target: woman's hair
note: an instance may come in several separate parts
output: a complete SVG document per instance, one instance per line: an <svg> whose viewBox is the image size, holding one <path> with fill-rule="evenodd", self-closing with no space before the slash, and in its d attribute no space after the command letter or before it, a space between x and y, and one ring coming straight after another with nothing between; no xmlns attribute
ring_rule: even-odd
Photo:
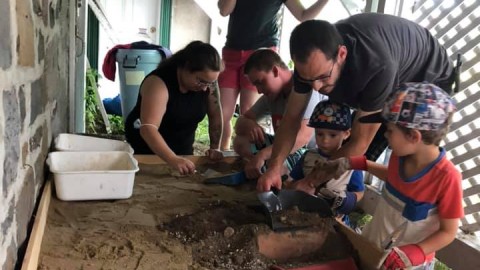
<svg viewBox="0 0 480 270"><path fill-rule="evenodd" d="M449 131L449 128L452 122L453 116L453 112L451 112L442 126L437 130L419 130L422 136L422 141L427 145L432 145L439 146L441 141L443 140ZM411 128L407 128L397 124L397 126L405 135L409 135L412 130Z"/></svg>
<svg viewBox="0 0 480 270"><path fill-rule="evenodd" d="M172 55L171 57L161 62L158 67L159 68L169 64L169 63L173 63L180 67L192 72L208 70L215 71L220 71L224 68L219 54L215 48L211 45L207 43L200 41L193 41L186 46L186 47Z"/></svg>

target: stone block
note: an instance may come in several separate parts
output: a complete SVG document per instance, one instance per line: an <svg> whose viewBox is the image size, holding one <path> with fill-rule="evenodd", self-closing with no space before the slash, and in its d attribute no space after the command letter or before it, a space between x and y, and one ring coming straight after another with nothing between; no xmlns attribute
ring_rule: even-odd
<svg viewBox="0 0 480 270"><path fill-rule="evenodd" d="M30 152L29 149L29 144L26 142L25 142L22 147L22 164L26 164L29 152Z"/></svg>
<svg viewBox="0 0 480 270"><path fill-rule="evenodd" d="M32 125L38 116L43 113L47 102L47 96L46 91L47 93L46 87L44 83L44 74L41 78L33 82L31 86L31 92L30 115L30 125Z"/></svg>
<svg viewBox="0 0 480 270"><path fill-rule="evenodd" d="M31 7L31 2L26 0L22 1L16 1L16 12L18 34L17 41L18 65L22 66L29 67L34 67L35 63L34 33L34 27L32 18Z"/></svg>
<svg viewBox="0 0 480 270"><path fill-rule="evenodd" d="M38 36L37 53L38 53L37 58L38 62L40 62L44 59L45 51L45 42L44 37L41 31L38 31Z"/></svg>
<svg viewBox="0 0 480 270"><path fill-rule="evenodd" d="M12 270L16 269L17 253L17 248L13 240L7 249L7 258L4 264L2 269L5 270Z"/></svg>
<svg viewBox="0 0 480 270"><path fill-rule="evenodd" d="M33 166L34 166L35 170L35 186L38 186L43 184L44 179L46 179L46 171L47 173L46 166L46 160L48 153L42 152L38 155L38 156Z"/></svg>
<svg viewBox="0 0 480 270"><path fill-rule="evenodd" d="M41 16L42 14L42 8L40 4L40 0L32 0L33 11L37 16Z"/></svg>
<svg viewBox="0 0 480 270"><path fill-rule="evenodd" d="M25 86L23 85L19 86L18 95L20 110L21 128L22 133L23 131L25 122L26 114L26 107L25 90Z"/></svg>
<svg viewBox="0 0 480 270"><path fill-rule="evenodd" d="M3 91L3 110L5 122L4 123L4 150L5 156L3 166L4 170L3 177L3 190L5 196L8 193L9 187L12 182L16 180L18 172L18 164L20 156L20 133L21 127L19 105L15 90L11 91Z"/></svg>
<svg viewBox="0 0 480 270"><path fill-rule="evenodd" d="M1 232L3 236L7 236L8 235L8 231L12 225L14 216L14 206L12 201L9 201L6 206L7 207L8 207L7 213L5 218L1 224ZM4 245L6 240L6 237L4 237L1 242L0 245Z"/></svg>
<svg viewBox="0 0 480 270"><path fill-rule="evenodd" d="M6 69L10 67L12 63L11 32L10 27L11 29L10 18L11 20L10 11L10 1L2 1L0 12L0 68Z"/></svg>
<svg viewBox="0 0 480 270"><path fill-rule="evenodd" d="M44 133L43 128L44 130L44 126L42 125L43 126L39 126L33 135L33 136L30 137L29 142L30 147L30 151L34 152L35 150L41 146L42 140Z"/></svg>
<svg viewBox="0 0 480 270"><path fill-rule="evenodd" d="M48 26L49 8L48 10L49 4L49 0L42 0L42 17L45 28L46 27Z"/></svg>
<svg viewBox="0 0 480 270"><path fill-rule="evenodd" d="M50 28L54 28L55 24L55 9L53 5L54 5L53 2L50 2L49 7L49 16Z"/></svg>
<svg viewBox="0 0 480 270"><path fill-rule="evenodd" d="M35 200L35 192L33 167L26 166L25 168L27 171L24 181L16 207L16 212L17 236L17 243L21 243L25 241L27 235L28 227L33 212Z"/></svg>

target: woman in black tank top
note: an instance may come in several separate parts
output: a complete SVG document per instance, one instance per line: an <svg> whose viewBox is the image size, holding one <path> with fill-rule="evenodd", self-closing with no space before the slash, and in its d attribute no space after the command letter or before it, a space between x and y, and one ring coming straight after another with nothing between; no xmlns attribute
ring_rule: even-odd
<svg viewBox="0 0 480 270"><path fill-rule="evenodd" d="M218 75L222 68L222 64L219 54L213 46L199 41L194 41L164 61L144 79L141 85L136 105L127 118L125 126L127 140L132 146L136 154L156 154L168 163L173 169L177 170L182 174L192 174L195 170L195 165L187 159L178 155L193 155L193 144L198 123L208 114L209 124L210 148L206 154L213 159L223 158L219 148L222 131L222 120L217 81Z"/></svg>

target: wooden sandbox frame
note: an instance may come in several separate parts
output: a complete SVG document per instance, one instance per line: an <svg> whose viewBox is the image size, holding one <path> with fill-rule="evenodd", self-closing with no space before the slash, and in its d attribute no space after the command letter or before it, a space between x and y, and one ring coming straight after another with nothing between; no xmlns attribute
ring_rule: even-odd
<svg viewBox="0 0 480 270"><path fill-rule="evenodd" d="M52 196L53 196L52 187L52 179L51 174L46 181L42 194L37 212L29 241L22 265L21 270L37 270L40 256L42 241L47 221L48 213ZM357 251L360 261L362 269L375 269L383 253L364 238L342 224L339 224L339 228L347 237ZM156 164L161 165L166 163L157 156L149 155L134 155L135 159L141 164ZM205 163L209 160L201 156L187 156L187 158L195 164L200 165ZM225 157L223 161L227 163L233 163L238 158L234 157Z"/></svg>

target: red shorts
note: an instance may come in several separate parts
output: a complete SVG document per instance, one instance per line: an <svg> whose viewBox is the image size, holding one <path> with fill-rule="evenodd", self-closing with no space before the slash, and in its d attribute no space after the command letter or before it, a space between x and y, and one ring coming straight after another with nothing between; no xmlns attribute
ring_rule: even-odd
<svg viewBox="0 0 480 270"><path fill-rule="evenodd" d="M244 73L244 67L245 63L249 57L255 50L235 50L226 48L222 48L222 59L226 68L221 72L219 76L218 81L220 88L245 89L253 91L257 91L256 87L252 84ZM276 51L276 47L271 48Z"/></svg>

